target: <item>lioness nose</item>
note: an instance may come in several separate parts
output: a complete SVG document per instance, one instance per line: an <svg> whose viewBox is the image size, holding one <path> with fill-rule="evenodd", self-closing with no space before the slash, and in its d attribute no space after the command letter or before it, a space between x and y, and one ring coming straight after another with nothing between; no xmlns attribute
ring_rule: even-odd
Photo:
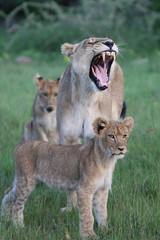
<svg viewBox="0 0 160 240"><path fill-rule="evenodd" d="M125 150L124 149L124 148L119 147L121 148L117 148L121 151Z"/></svg>
<svg viewBox="0 0 160 240"><path fill-rule="evenodd" d="M113 47L114 43L112 40L108 40L105 42L102 43L104 44L110 48L111 49Z"/></svg>

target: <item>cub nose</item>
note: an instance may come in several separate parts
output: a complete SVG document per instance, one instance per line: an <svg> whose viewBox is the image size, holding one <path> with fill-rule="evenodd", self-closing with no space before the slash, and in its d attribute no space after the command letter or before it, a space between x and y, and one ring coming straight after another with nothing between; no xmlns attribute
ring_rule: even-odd
<svg viewBox="0 0 160 240"><path fill-rule="evenodd" d="M105 42L102 43L107 46L111 49L113 47L114 43L112 40L108 40Z"/></svg>
<svg viewBox="0 0 160 240"><path fill-rule="evenodd" d="M45 109L49 112L51 112L55 109L52 107L48 107Z"/></svg>
<svg viewBox="0 0 160 240"><path fill-rule="evenodd" d="M121 152L122 151L125 149L120 147L118 148Z"/></svg>

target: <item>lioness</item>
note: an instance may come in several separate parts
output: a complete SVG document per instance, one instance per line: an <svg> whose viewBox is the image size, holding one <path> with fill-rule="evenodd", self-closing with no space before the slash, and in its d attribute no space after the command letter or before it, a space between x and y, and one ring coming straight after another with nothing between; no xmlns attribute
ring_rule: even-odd
<svg viewBox="0 0 160 240"><path fill-rule="evenodd" d="M62 54L68 56L72 61L65 73L62 80L57 100L57 123L59 134L60 134L59 143L66 144L76 142L79 137L82 137L86 140L94 136L94 132L91 123L98 117L103 117L108 120L119 120L122 109L124 94L124 83L122 70L115 60L118 53L118 47L111 39L105 38L90 38L73 45L66 42L61 48Z"/></svg>
<svg viewBox="0 0 160 240"><path fill-rule="evenodd" d="M107 222L107 206L108 192L111 187L112 180L112 176L117 160L123 157L127 150L126 146L129 135L134 123L133 119L131 117L127 117L122 122L108 121L101 118L96 119L93 124L93 128L96 136L83 145L79 144L75 145L55 145L39 141L27 141L24 143L17 146L14 151L15 177L12 190L6 195L2 201L2 216L7 215L9 219L11 208L12 210L13 223L23 226L23 214L24 204L30 194L33 190L37 182L41 181L56 189L69 192L73 190L77 192L78 198L78 207L80 219L80 228L82 237L94 236L95 234L93 228L94 219L92 213L92 201L98 224L102 227L106 226Z"/></svg>
<svg viewBox="0 0 160 240"><path fill-rule="evenodd" d="M30 120L25 123L23 132L21 138L21 142L25 141L26 140L41 140L53 143L57 143L58 141L59 136L57 128L56 119L56 109L57 95L60 82L60 78L56 81L55 81L51 79L46 79L46 80L38 74L36 74L35 79L37 91L32 110L33 118L33 120Z"/></svg>

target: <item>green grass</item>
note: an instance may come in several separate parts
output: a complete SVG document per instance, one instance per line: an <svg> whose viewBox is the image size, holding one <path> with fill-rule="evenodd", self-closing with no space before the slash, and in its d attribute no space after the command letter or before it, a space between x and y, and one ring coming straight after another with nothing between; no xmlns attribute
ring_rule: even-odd
<svg viewBox="0 0 160 240"><path fill-rule="evenodd" d="M125 99L127 103L127 116L132 116L135 121L135 125L131 134L128 146L128 152L125 158L119 161L116 167L113 178L112 191L109 195L108 210L108 230L104 231L100 230L95 223L95 230L100 239L129 240L133 239L140 240L155 240L160 239L160 146L160 92L160 83L159 79L160 73L160 57L156 55L149 58L143 63L139 61L129 61L121 60L121 65L124 72L125 80ZM4 60L0 59L1 68L0 91L0 156L0 201L2 200L5 189L11 185L14 176L13 155L13 149L19 142L22 129L24 122L31 118L31 109L35 93L35 87L32 79L37 71L45 78L50 77L55 79L63 73L68 63L60 56L56 55L52 60L48 60L41 58L32 62L31 64L21 65L15 63L14 59ZM77 209L70 213L60 214L60 208L66 206L66 197L64 193L60 193L48 188L42 184L38 184L36 190L32 193L25 206L24 217L25 227L23 230L14 228L11 222L7 223L1 219L0 224L0 240L14 239L17 240L31 240L70 239L74 240L79 239L79 231L78 214ZM58 61L54 60L58 57Z"/></svg>

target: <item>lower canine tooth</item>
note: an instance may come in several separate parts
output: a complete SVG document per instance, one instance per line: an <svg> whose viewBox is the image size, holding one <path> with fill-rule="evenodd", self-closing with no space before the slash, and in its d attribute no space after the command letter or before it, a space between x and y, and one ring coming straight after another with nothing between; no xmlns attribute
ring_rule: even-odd
<svg viewBox="0 0 160 240"><path fill-rule="evenodd" d="M96 74L93 68L92 70L93 73L96 77Z"/></svg>

